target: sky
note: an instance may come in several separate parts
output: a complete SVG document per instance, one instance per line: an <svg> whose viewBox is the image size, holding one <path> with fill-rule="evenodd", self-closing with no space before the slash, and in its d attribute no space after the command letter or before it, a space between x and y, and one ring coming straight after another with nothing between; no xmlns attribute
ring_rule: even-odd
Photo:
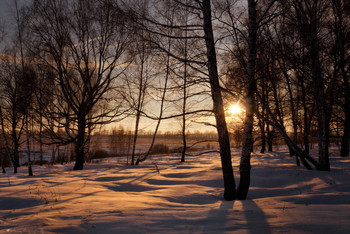
<svg viewBox="0 0 350 234"><path fill-rule="evenodd" d="M15 26L15 1L17 1L19 7L29 3L32 1L30 0L0 0L0 27L4 27L6 35L5 36L5 42L9 37L13 31ZM0 44L2 47L3 45L4 44Z"/></svg>
<svg viewBox="0 0 350 234"><path fill-rule="evenodd" d="M5 48L8 41L11 40L11 35L14 31L15 27L15 1L17 1L19 8L25 4L29 4L32 0L0 0L0 26L4 24L5 30L5 38L0 44L0 48ZM181 125L178 119L173 119L171 120L163 121L160 127L160 131L167 131L171 129L176 130L181 130ZM148 130L152 130L155 128L156 122L145 118L143 118L140 123L141 129ZM127 118L129 119L117 123L112 125L111 127L117 127L121 125L126 129L134 129L134 118ZM210 131L214 130L214 128L203 125L194 124L190 124L188 129L192 131L198 130L205 131Z"/></svg>

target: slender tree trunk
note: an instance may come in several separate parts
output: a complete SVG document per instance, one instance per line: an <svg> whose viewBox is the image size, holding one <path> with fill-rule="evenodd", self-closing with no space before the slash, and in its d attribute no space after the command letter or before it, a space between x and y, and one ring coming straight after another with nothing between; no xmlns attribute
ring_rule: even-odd
<svg viewBox="0 0 350 234"><path fill-rule="evenodd" d="M240 164L240 180L238 188L237 198L240 200L245 200L247 196L249 190L250 182L250 174L251 168L250 161L251 151L253 143L253 133L252 135L254 116L255 105L255 100L254 96L256 88L255 73L255 64L257 49L256 45L257 35L257 31L258 27L256 19L256 4L255 0L248 0L248 12L249 16L248 29L249 36L248 41L248 49L247 80L245 95L245 100L246 114L244 122L244 127L242 145L241 159Z"/></svg>
<svg viewBox="0 0 350 234"><path fill-rule="evenodd" d="M187 39L185 39L184 52L185 52L184 57L185 57L184 68L184 75L183 80L184 78L183 89L183 99L182 114L183 112L182 121L182 136L183 146L181 154L181 162L185 162L185 156L187 148L186 133L186 119L185 112L186 114L187 96L187 58L188 56L187 51L188 47L187 49L188 42L187 44ZM187 34L187 29L186 27L185 33L185 37L187 37L188 33ZM186 26L187 24L187 17L186 19Z"/></svg>
<svg viewBox="0 0 350 234"><path fill-rule="evenodd" d="M30 141L29 124L28 118L28 114L27 112L25 118L26 118L25 122L26 120L26 135L27 151L27 156L28 170L28 174L29 176L33 176L31 161L31 156Z"/></svg>
<svg viewBox="0 0 350 234"><path fill-rule="evenodd" d="M267 135L268 151L271 152L273 151L273 134L270 128L270 124L268 122L266 126Z"/></svg>
<svg viewBox="0 0 350 234"><path fill-rule="evenodd" d="M15 169L16 173L17 171L17 167L20 167L19 158L19 144L17 135L16 130L16 125L14 124L12 124L12 134L11 132L12 139L13 155L13 161Z"/></svg>
<svg viewBox="0 0 350 234"><path fill-rule="evenodd" d="M233 173L231 157L229 136L226 123L222 97L220 87L218 76L216 55L215 44L212 26L211 7L211 0L202 0L203 22L203 27L205 36L205 40L207 52L207 57L208 61L207 63L211 90L211 94L213 102L213 111L215 116L220 148L220 154L223 174L224 184L224 200L232 200L236 199L236 193L234 177Z"/></svg>
<svg viewBox="0 0 350 234"><path fill-rule="evenodd" d="M259 124L261 139L261 149L260 153L264 154L266 150L266 141L265 126L265 121L264 121L260 119L259 120Z"/></svg>
<svg viewBox="0 0 350 234"><path fill-rule="evenodd" d="M136 162L136 165L140 164L138 163L144 161L145 161L151 152L156 138L161 121L163 114L164 105L166 92L167 91L168 81L170 73L170 68L169 70L170 62L170 57L169 55L167 56L166 69L165 82L162 96L160 110L159 118L152 138L151 144L147 152L144 156L143 158L138 158ZM170 44L169 46L169 51L170 49Z"/></svg>
<svg viewBox="0 0 350 234"><path fill-rule="evenodd" d="M273 118L265 120L267 121L278 130L281 135L285 141L286 145L291 148L301 160L302 163L307 169L312 170L312 168L308 162L305 160L307 160L313 164L315 166L317 166L317 162L307 154L298 147L288 135L283 125L279 124L277 120L276 121L270 120Z"/></svg>
<svg viewBox="0 0 350 234"><path fill-rule="evenodd" d="M341 156L345 157L349 156L350 142L349 143L350 137L350 91L350 87L347 74L346 76L345 65L342 66L342 71L344 82L344 89L345 97L344 108L345 118L344 122L343 135L341 139Z"/></svg>
<svg viewBox="0 0 350 234"><path fill-rule="evenodd" d="M345 115L345 120L344 124L343 135L341 139L341 155L342 157L346 157L349 156L349 150L350 146L349 142L350 138L350 105L348 105Z"/></svg>
<svg viewBox="0 0 350 234"><path fill-rule="evenodd" d="M309 110L306 103L306 92L304 84L302 82L301 86L302 90L302 94L303 112L303 118L304 126L303 133L304 151L307 154L309 154L309 140L310 126L310 122L308 116Z"/></svg>
<svg viewBox="0 0 350 234"><path fill-rule="evenodd" d="M73 170L83 170L84 163L85 149L85 136L86 122L84 114L83 116L78 116L78 132L76 141L75 146L75 154L76 158L75 165Z"/></svg>
<svg viewBox="0 0 350 234"><path fill-rule="evenodd" d="M136 118L133 142L132 154L131 161L131 165L135 165L135 155L137 139L138 136L139 124L141 116L141 111L143 107L143 103L145 94L146 87L146 83L144 83L144 75L145 51L145 47L142 43L142 52L140 56L141 61L139 82L138 99L136 110Z"/></svg>
<svg viewBox="0 0 350 234"><path fill-rule="evenodd" d="M51 153L51 163L49 164L54 165L55 163L55 146L52 146Z"/></svg>
<svg viewBox="0 0 350 234"><path fill-rule="evenodd" d="M0 105L0 120L2 136L3 137L6 151L8 158L9 156L14 166L14 173L17 173L17 167L16 169L15 165L13 158L13 154L12 156L9 146L8 139L5 132L4 121L3 122L2 109ZM2 165L3 173L5 173L6 172L4 166L4 158L3 156L3 161Z"/></svg>
<svg viewBox="0 0 350 234"><path fill-rule="evenodd" d="M319 36L320 28L320 18L324 16L324 11L320 11L322 3L321 1L310 1L313 3L308 6L303 4L303 1L298 1L294 1L296 21L299 25L299 32L303 42L308 51L310 62L310 67L312 79L312 90L315 103L315 110L317 121L318 147L318 152L319 158L317 168L318 170L329 171L330 169L328 148L329 146L329 120L332 106L327 104L325 90L325 83L322 71L322 66L320 58L320 52L321 52Z"/></svg>
<svg viewBox="0 0 350 234"><path fill-rule="evenodd" d="M2 169L2 173L6 173L5 167L4 162L5 164L5 157L3 154L1 160Z"/></svg>
<svg viewBox="0 0 350 234"><path fill-rule="evenodd" d="M298 121L297 108L295 105L295 101L292 89L289 75L285 66L284 63L280 62L279 64L281 65L283 69L283 73L286 80L289 97L290 107L291 114L292 116L293 134L293 140L296 145L297 143L297 127ZM297 165L299 165L298 157L295 153L291 148L289 148L290 152L290 156L296 156L296 159Z"/></svg>
<svg viewBox="0 0 350 234"><path fill-rule="evenodd" d="M140 111L137 111L135 125L135 127L133 139L133 143L131 159L131 165L134 165L135 163L135 158L136 146L138 135L138 131L140 119Z"/></svg>
<svg viewBox="0 0 350 234"><path fill-rule="evenodd" d="M185 113L186 113L187 95L187 64L185 61L184 76L184 80L183 95L183 99L182 114L183 112L182 121L182 137L183 145L181 155L181 162L185 162L185 156L187 147L186 136L186 118ZM187 57L186 55L185 57Z"/></svg>
<svg viewBox="0 0 350 234"><path fill-rule="evenodd" d="M318 142L319 160L317 169L324 171L329 171L330 169L328 149L329 145L329 122L328 113L325 94L324 91L324 84L322 75L321 70L321 65L319 59L319 51L317 47L316 43L312 43L310 50L310 55L312 58L313 80L313 90L315 101L316 106L317 124Z"/></svg>
<svg viewBox="0 0 350 234"><path fill-rule="evenodd" d="M341 156L345 157L349 156L350 141L350 87L349 83L348 54L348 36L349 28L348 19L349 13L344 10L350 5L344 0L332 0L332 6L334 23L333 30L336 37L335 40L335 48L336 52L335 61L335 66L338 66L340 71L339 75L341 75L343 82L343 99L344 97L343 109L345 117L344 122L343 134L341 140L341 148L340 152Z"/></svg>
<svg viewBox="0 0 350 234"><path fill-rule="evenodd" d="M40 112L40 116L39 131L39 140L40 154L39 158L40 156L39 162L40 160L40 166L44 165L43 164L43 149L42 134L43 125L42 120L43 122L43 117L41 113L41 110Z"/></svg>

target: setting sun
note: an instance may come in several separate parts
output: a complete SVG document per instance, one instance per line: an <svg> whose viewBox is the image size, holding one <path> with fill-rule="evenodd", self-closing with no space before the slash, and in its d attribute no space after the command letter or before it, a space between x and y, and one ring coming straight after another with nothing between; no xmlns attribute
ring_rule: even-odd
<svg viewBox="0 0 350 234"><path fill-rule="evenodd" d="M235 115L240 113L242 112L242 108L237 104L233 105L231 105L228 110L228 111L231 115Z"/></svg>

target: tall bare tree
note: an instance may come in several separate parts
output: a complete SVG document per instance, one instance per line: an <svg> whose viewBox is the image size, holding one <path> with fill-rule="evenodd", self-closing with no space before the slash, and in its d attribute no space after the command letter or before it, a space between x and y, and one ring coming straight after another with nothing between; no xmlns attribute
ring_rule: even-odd
<svg viewBox="0 0 350 234"><path fill-rule="evenodd" d="M236 191L234 178L233 173L231 157L229 136L226 123L222 96L220 88L217 66L217 63L214 34L212 24L211 0L204 0L199 3L199 5L201 8L203 16L203 22L204 38L206 45L207 65L209 76L212 97L213 103L213 111L216 121L216 126L218 134L219 140L221 161L224 181L224 198L227 200L232 200L236 199Z"/></svg>
<svg viewBox="0 0 350 234"><path fill-rule="evenodd" d="M342 109L344 114L344 121L343 133L341 141L341 151L340 149L341 156L349 156L350 142L350 98L349 94L350 90L350 74L349 76L350 68L349 64L350 56L349 52L350 42L350 11L349 9L350 5L349 1L339 0L331 0L331 13L332 17L330 17L330 31L332 35L334 60L334 69L340 78L340 87L342 87L339 91Z"/></svg>
<svg viewBox="0 0 350 234"><path fill-rule="evenodd" d="M294 0L290 2L292 18L296 19L295 22L301 39L303 44L307 49L310 60L309 66L313 84L312 88L313 90L313 95L315 102L317 121L317 125L319 158L317 166L319 170L330 170L328 149L329 145L329 126L331 106L327 101L326 94L327 82L323 70L321 58L321 35L322 19L327 15L328 4L326 1L316 0L308 0L306 1Z"/></svg>
<svg viewBox="0 0 350 234"><path fill-rule="evenodd" d="M47 126L55 140L63 144L75 142L75 152L76 160L74 169L79 170L83 169L87 138L87 129L93 125L110 123L117 116L123 114L120 110L122 99L113 96L118 88L116 81L125 68L123 53L124 53L128 39L126 34L124 13L113 0L91 1L46 0L42 1L34 0L30 10L31 17L29 22L32 35L32 47L38 58L38 63L43 63L50 67L55 75L55 81L56 87L54 104L43 111L47 114L47 121L53 123Z"/></svg>

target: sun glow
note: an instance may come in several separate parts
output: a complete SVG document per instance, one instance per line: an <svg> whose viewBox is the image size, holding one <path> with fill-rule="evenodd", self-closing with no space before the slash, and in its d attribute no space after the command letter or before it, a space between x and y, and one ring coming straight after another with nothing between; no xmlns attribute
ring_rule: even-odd
<svg viewBox="0 0 350 234"><path fill-rule="evenodd" d="M241 107L237 104L233 105L231 105L228 110L228 111L231 115L235 115L239 114L243 111Z"/></svg>

